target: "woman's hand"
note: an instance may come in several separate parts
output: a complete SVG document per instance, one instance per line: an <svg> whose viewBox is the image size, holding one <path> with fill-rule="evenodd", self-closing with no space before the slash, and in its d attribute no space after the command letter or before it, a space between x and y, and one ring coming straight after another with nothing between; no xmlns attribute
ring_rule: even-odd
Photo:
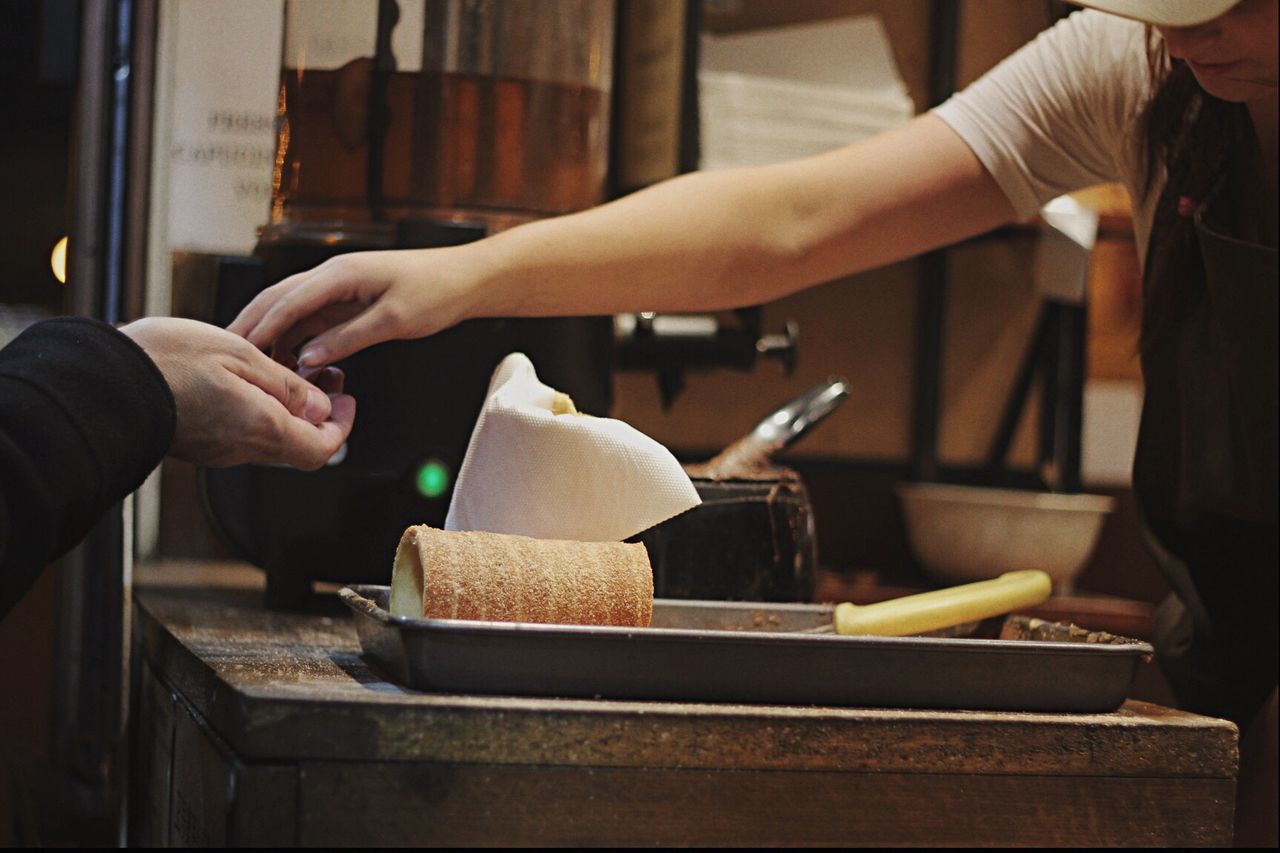
<svg viewBox="0 0 1280 853"><path fill-rule="evenodd" d="M316 369L383 341L422 337L451 326L465 317L465 272L459 248L360 252L335 256L312 269L291 276L261 292L227 328L248 340L255 347L270 352L276 360L289 365L294 348L309 337L296 362L302 369Z"/></svg>
<svg viewBox="0 0 1280 853"><path fill-rule="evenodd" d="M251 462L282 463L304 470L318 469L339 449L351 431L355 413L355 399L342 393L342 372L334 368L310 373L316 384L272 360L242 338L215 326L186 319L155 317L132 322L120 329L148 353L167 381L177 404L177 426L169 454L204 466L221 467Z"/></svg>

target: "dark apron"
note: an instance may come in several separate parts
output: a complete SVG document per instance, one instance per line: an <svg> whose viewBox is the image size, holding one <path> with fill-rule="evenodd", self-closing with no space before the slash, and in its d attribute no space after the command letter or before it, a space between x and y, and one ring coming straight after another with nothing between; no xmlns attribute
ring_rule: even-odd
<svg viewBox="0 0 1280 853"><path fill-rule="evenodd" d="M1157 611L1154 640L1158 660L1180 704L1189 710L1231 719L1243 727L1275 688L1277 677L1277 251L1273 248L1226 235L1242 233L1230 217L1240 209L1228 180L1193 214L1201 263L1174 273L1202 277L1192 283L1197 296L1144 350L1142 360L1146 390L1133 479L1145 538L1174 593Z"/></svg>

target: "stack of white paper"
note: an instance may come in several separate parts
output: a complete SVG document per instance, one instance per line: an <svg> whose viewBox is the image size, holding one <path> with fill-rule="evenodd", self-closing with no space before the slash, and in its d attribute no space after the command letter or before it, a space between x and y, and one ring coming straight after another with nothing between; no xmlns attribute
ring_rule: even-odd
<svg viewBox="0 0 1280 853"><path fill-rule="evenodd" d="M883 25L877 16L871 15L732 34L703 36L699 76L702 168L711 169L771 163L819 153L861 139L906 121L914 114L914 105L898 73Z"/></svg>

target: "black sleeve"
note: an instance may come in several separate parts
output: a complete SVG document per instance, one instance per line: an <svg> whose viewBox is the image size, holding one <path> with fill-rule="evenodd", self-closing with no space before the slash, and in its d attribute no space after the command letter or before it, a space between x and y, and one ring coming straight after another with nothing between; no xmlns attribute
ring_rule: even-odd
<svg viewBox="0 0 1280 853"><path fill-rule="evenodd" d="M175 429L175 401L160 371L140 347L108 324L84 318L65 318L34 324L0 352L0 619L20 600L44 566L77 543L107 508L138 487L167 451Z"/></svg>

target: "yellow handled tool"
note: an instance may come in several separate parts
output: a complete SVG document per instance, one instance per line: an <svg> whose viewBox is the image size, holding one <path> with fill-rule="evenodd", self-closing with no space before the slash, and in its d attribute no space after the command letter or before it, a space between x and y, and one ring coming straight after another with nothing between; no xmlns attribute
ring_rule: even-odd
<svg viewBox="0 0 1280 853"><path fill-rule="evenodd" d="M1039 604L1050 598L1052 583L1045 571L1025 570L1006 573L997 578L918 594L862 606L845 603L837 605L834 614L835 632L842 635L902 636L924 633L979 620Z"/></svg>

